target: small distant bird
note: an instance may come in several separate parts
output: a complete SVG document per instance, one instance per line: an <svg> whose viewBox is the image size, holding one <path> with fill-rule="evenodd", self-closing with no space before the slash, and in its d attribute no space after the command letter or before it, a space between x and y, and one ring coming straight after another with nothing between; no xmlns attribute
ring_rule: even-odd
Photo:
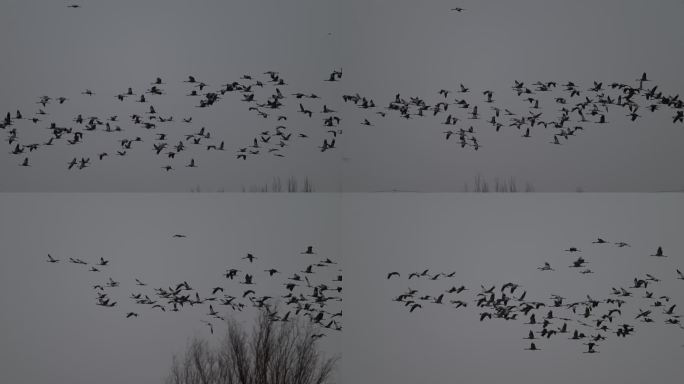
<svg viewBox="0 0 684 384"><path fill-rule="evenodd" d="M81 6L77 4L70 4L72 5L68 5L67 8L74 8L72 9L80 8Z"/></svg>
<svg viewBox="0 0 684 384"><path fill-rule="evenodd" d="M48 260L46 260L47 262L54 263L61 261L58 259L53 258L50 254L46 255L48 256Z"/></svg>
<svg viewBox="0 0 684 384"><path fill-rule="evenodd" d="M210 316L214 316L219 315L217 314L219 313L214 310L212 305L210 305L210 310L208 314Z"/></svg>
<svg viewBox="0 0 684 384"><path fill-rule="evenodd" d="M208 326L210 330L211 335L212 334L214 333L213 329L213 325L212 323L207 321L202 321Z"/></svg>
<svg viewBox="0 0 684 384"><path fill-rule="evenodd" d="M555 270L551 267L549 262L544 262L544 265L537 268L538 269L542 271L551 271Z"/></svg>
<svg viewBox="0 0 684 384"><path fill-rule="evenodd" d="M583 353L598 353L598 351L594 350L594 347L596 344L592 342L584 344L588 346L588 350Z"/></svg>
<svg viewBox="0 0 684 384"><path fill-rule="evenodd" d="M458 7L454 7L456 8L451 8L451 11L455 11L460 13L461 12L465 10L464 8Z"/></svg>
<svg viewBox="0 0 684 384"><path fill-rule="evenodd" d="M138 314L134 312L128 312L126 316L126 318L134 317L138 317Z"/></svg>
<svg viewBox="0 0 684 384"><path fill-rule="evenodd" d="M400 276L399 272L390 272L389 274L388 272L387 279L389 279L393 276L397 276L398 277Z"/></svg>
<svg viewBox="0 0 684 384"><path fill-rule="evenodd" d="M254 259L258 258L257 257L250 253L249 252L246 256L241 258L242 259L248 259L250 263L252 263Z"/></svg>
<svg viewBox="0 0 684 384"><path fill-rule="evenodd" d="M307 246L307 249L304 251L300 253L303 254L308 254L313 255L311 254L316 254L313 249L313 246Z"/></svg>
<svg viewBox="0 0 684 384"><path fill-rule="evenodd" d="M649 256L658 257L667 257L667 256L663 254L663 251L661 246L660 245L657 249L656 253Z"/></svg>
<svg viewBox="0 0 684 384"><path fill-rule="evenodd" d="M250 285L254 284L253 281L253 276L249 274L246 274L244 277L245 281L240 283L243 284Z"/></svg>
<svg viewBox="0 0 684 384"><path fill-rule="evenodd" d="M187 236L183 234L174 234L173 237L176 238L186 238Z"/></svg>
<svg viewBox="0 0 684 384"><path fill-rule="evenodd" d="M524 349L527 350L536 351L541 350L536 347L535 343L531 343L529 348Z"/></svg>

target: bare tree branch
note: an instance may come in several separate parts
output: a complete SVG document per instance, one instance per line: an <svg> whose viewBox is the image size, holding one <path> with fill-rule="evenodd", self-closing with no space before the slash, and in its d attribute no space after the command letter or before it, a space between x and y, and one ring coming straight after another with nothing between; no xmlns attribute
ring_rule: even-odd
<svg viewBox="0 0 684 384"><path fill-rule="evenodd" d="M269 309L265 308L259 313L252 331L249 335L235 319L228 319L227 333L221 343L215 348L211 348L208 341L196 337L191 341L182 357L173 356L171 368L166 384L329 384L339 357L324 358L318 350L313 327L310 322L298 317L285 322L273 320L269 315Z"/></svg>

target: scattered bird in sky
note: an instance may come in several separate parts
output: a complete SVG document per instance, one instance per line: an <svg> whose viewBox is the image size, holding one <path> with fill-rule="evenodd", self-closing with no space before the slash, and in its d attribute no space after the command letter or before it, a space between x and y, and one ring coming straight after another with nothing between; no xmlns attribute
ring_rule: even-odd
<svg viewBox="0 0 684 384"><path fill-rule="evenodd" d="M657 292L662 280L648 273L641 273L625 281L625 285L613 287L603 296L596 297L588 294L583 298L570 299L554 293L547 299L534 298L532 292L525 291L518 295L514 294L522 285L511 281L500 284L482 284L474 297L468 298L464 292L468 289L463 285L459 288L449 283L449 289L436 287L429 292L423 292L410 288L391 299L407 309L409 314L418 309L427 310L427 305L444 307L445 303L451 304L448 308L468 311L470 302L474 302L475 314L481 323L496 320L517 321L527 326L525 340L534 340L526 350L540 351L536 340L558 340L560 334L569 334L565 339L582 342L587 348L583 353L594 354L599 352L597 347L614 337L626 338L637 332L637 326L629 323L620 323L621 319L628 322L633 321L644 326L656 324L673 325L683 329L677 309L677 304L671 302L671 297ZM455 273L433 272L429 269L407 272L407 280L417 279L436 284L448 275L456 279ZM394 271L387 273L387 284L401 284L403 272ZM579 256L569 267L574 268L584 268L588 261ZM536 268L542 271L553 270L549 261ZM563 250L571 253L580 252L578 246ZM584 269L579 272L584 275L595 274L592 270ZM676 268L677 279L684 280L684 274ZM605 240L599 238L591 243L606 244ZM661 246L653 256L663 255ZM615 244L626 252L630 247Z"/></svg>
<svg viewBox="0 0 684 384"><path fill-rule="evenodd" d="M249 285L250 289L246 290L240 295L232 295L227 292L235 292L238 286L230 288L221 285L215 286L203 295L186 281L155 288L151 291L133 292L129 297L135 304L147 306L151 310L158 310L162 312L176 312L198 306L207 305L209 309L203 314L210 318L201 320L206 323L213 319L226 320L220 308L233 311L242 311L250 307L268 309L271 321L290 321L291 314L301 314L324 332L342 330L341 318L342 314L341 309L335 309L342 303L341 269L336 270L335 278L317 278L325 269L337 263L329 258L323 258L306 267L307 276L303 279L296 274L281 278L305 283L284 283L284 295L262 295L254 273L264 271L264 279L277 279L281 272L273 268L265 269L255 266L252 274L231 267L224 275L231 280L237 277L241 278L236 284ZM92 286L96 293L96 305L109 308L117 306L117 302L108 295L111 288L126 286L110 277L102 284L96 284ZM138 278L134 278L136 288L147 290L151 289ZM140 317L140 311L127 311L125 318ZM70 257L70 263L88 265L86 261ZM250 258L250 263L256 263L257 258L249 253L240 259ZM271 302L278 296L282 297L284 305ZM107 265L112 261L99 257L100 264ZM49 254L47 262L54 263L58 261ZM280 305L285 307L280 315ZM213 334L213 324L208 328ZM306 249L312 252L312 246Z"/></svg>
<svg viewBox="0 0 684 384"><path fill-rule="evenodd" d="M324 143L317 148L326 153L337 148L336 141L345 131L343 126L345 110L333 105L333 100L324 100L314 92L292 89L277 71L265 71L262 76L245 75L234 81L211 87L191 74L177 82L188 88L190 93L185 97L189 105L198 108L209 108L228 99L243 105L260 121L273 122L268 129L255 131L246 145L238 146L235 152L226 151L224 138L217 132L204 127L197 129L192 116L182 117L183 131L172 134L161 130L175 122L173 115L163 115L163 102L168 96L164 81L159 77L149 85L141 84L137 93L130 87L124 92L112 92L105 97L114 96L131 109L130 120L121 122L116 116L99 116L83 111L68 122L50 121L46 130L48 137L36 143L21 133L51 116L50 111L78 101L65 96L54 97L43 95L38 98L41 109L33 115L26 116L19 111L8 113L0 123L0 129L10 128L8 140L12 154L23 158L15 163L27 169L34 164L33 154L48 146L62 145L74 153L66 163L69 170L82 171L95 166L100 162L128 157L134 151L146 151L170 164L153 164L171 176L178 160L183 161L184 168L195 169L205 152L229 154L238 160L246 161L254 157L286 158L286 152L298 147L295 143ZM643 84L653 81L643 74L637 79L638 83L593 81L593 85L585 89L576 82L538 81L531 83L515 80L511 90L523 105L521 109L502 105L494 98L495 89L481 89L484 99L473 97L476 93L461 83L454 91L443 85L435 94L436 100L417 96L405 97L398 93L385 105L376 102L372 97L355 93L342 95L342 101L368 114L359 120L363 126L395 124L394 117L403 120L421 119L426 127L430 118L438 119L438 124L448 124L450 129L438 131L440 138L459 147L478 151L483 147L478 135L483 131L503 132L517 129L526 141L540 134L548 135L551 144L562 145L597 124L609 124L608 114L615 110L624 110L625 121L643 121L648 113L671 110L673 124L684 123L684 102L679 96L666 94L656 85L646 89ZM84 155L93 136L111 136L112 147L104 152L100 151L96 161ZM319 115L322 128L316 141L306 141L317 132L287 120L300 113L314 121ZM342 80L342 68L331 72L323 81L338 82ZM89 88L80 94L97 99L98 95ZM464 8L454 7L452 12L462 12ZM483 109L481 103L489 104L491 108ZM137 100L129 99L134 95L140 96Z"/></svg>

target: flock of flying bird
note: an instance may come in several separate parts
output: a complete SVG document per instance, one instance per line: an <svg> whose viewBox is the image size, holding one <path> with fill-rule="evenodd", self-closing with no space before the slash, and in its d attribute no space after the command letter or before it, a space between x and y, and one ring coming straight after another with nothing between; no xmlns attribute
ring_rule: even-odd
<svg viewBox="0 0 684 384"><path fill-rule="evenodd" d="M555 81L537 81L531 84L515 80L511 88L523 104L522 112L496 104L495 92L490 89L472 92L470 88L461 83L456 90L440 89L437 93L437 100L430 101L418 96L403 97L399 93L382 109L378 109L373 100L358 94L344 96L344 101L353 101L359 108L373 110L374 114L383 118L390 112L408 120L418 118L439 117L446 130L442 132L446 141L455 136L460 147L478 150L481 146L476 134L486 129L496 132L514 128L519 131L522 138L529 138L538 131L550 132L550 144L560 145L584 130L587 125L608 124L607 114L613 108L626 114L629 121L634 122L646 112L652 113L658 110L667 108L673 111L672 123L684 123L684 101L677 95L667 95L658 90L658 86L645 87L650 80L645 72L633 84L613 82L605 86L603 82L593 81L593 85L585 88L571 80L561 84ZM547 110L558 108L558 115L544 114L544 103L552 105ZM363 125L375 125L365 117Z"/></svg>
<svg viewBox="0 0 684 384"><path fill-rule="evenodd" d="M516 129L524 139L540 133L548 133L551 144L560 145L584 131L585 127L609 123L609 110L622 111L628 121L638 121L644 114L666 109L671 110L673 123L684 123L684 102L678 95L668 95L659 90L659 86L645 86L651 81L644 72L633 84L615 82L608 84L596 81L588 88L571 81L560 84L555 81L537 81L531 84L515 80L511 89L524 105L521 110L496 104L497 96L493 90L474 90L460 83L456 90L442 89L436 92L436 101L416 96L404 97L399 93L383 107L377 106L373 98L356 93L341 95L345 104L351 103L358 109L367 113L357 124L369 128L392 115L404 120L435 118L445 127L441 134L447 142L453 137L460 147L478 150L482 146L477 135L487 129L495 132ZM0 123L0 128L6 131L11 154L22 158L16 164L26 167L31 166L30 153L61 143L79 150L94 135L114 135L118 144L111 150L82 150L65 164L68 169L82 169L90 167L95 159L103 161L110 157L124 157L137 146L166 160L161 168L167 171L175 170L173 160L184 155L184 167L195 168L200 165L195 159L198 150L226 152L226 141L215 137L223 135L203 126L193 126L193 116L182 117L183 131L167 127L177 121L172 114L164 115L161 108L155 107L167 93L163 78L156 78L148 87L137 91L130 87L120 93L107 96L123 103L132 100L131 105L139 105L130 116L130 125L123 127L118 115L104 116L79 113L67 124L51 121L44 127L50 134L43 140L31 141L32 127L44 126L52 108L71 101L66 97L40 96L37 111L25 116L20 110L7 113ZM234 151L235 159L243 160L259 155L285 157L286 149L296 141L307 140L315 133L302 129L312 121L320 121L320 130L314 134L324 135L317 148L323 153L336 148L336 139L343 133L341 112L315 93L289 90L289 85L277 71L266 71L260 77L247 74L213 89L206 83L190 75L184 82L188 87L186 95L197 108L209 108L233 94L239 94L237 100L262 121L258 126L268 123L273 129L260 129L250 142ZM321 82L340 82L344 73L339 69L322 78ZM82 92L83 97L97 97L93 91L87 89ZM558 114L549 113L544 110L557 110Z"/></svg>
<svg viewBox="0 0 684 384"><path fill-rule="evenodd" d="M113 135L116 139L116 147L110 150L98 150L94 153L80 153L69 160L65 166L70 170L82 170L92 165L95 158L104 162L107 158L127 156L134 147L147 146L149 152L166 159L167 163L160 167L168 172L175 169L172 161L177 157L189 152L184 167L195 168L199 166L194 155L198 150L222 152L226 150L224 140L214 139L213 132L205 127L193 127L193 116L181 118L182 124L188 129L176 135L177 130L166 128L177 121L172 114L163 115L161 108L155 107L167 93L164 80L158 76L145 90L137 91L130 87L112 97L120 103L125 103L130 99L133 106L140 104L130 116L130 126L123 127L119 115L101 116L78 113L68 125L51 120L45 129L50 133L42 142L31 142L19 133L28 130L31 135L31 124L38 126L50 113L53 105L59 106L70 101L66 96L54 97L43 95L37 99L38 111L27 117L18 109L14 114L8 112L0 123L0 129L7 130L11 154L24 157L19 165L26 167L31 166L30 153L62 142L80 149L94 134ZM215 89L210 90L209 85L190 75L184 82L189 88L186 95L189 100L196 100L195 108L210 108L230 94L240 94L239 100L247 105L247 110L262 118L272 121L273 129L259 131L248 145L238 148L234 158L244 160L251 156L269 154L276 157L285 157L284 151L292 142L309 138L309 134L300 130L295 132L286 125L292 114L283 112L285 99L292 98L298 100L297 111L310 119L316 114L323 116L321 126L326 129L319 150L323 152L336 148L335 140L342 130L339 126L341 118L325 104L320 107L312 102L321 97L312 92L296 92L288 96L283 91L288 85L276 71L267 71L261 77L245 74L237 81L228 82ZM332 71L328 77L321 79L327 82L338 82L342 76L342 69ZM99 97L92 90L87 89L80 93L85 97ZM263 92L271 94L263 99L256 97ZM128 134L131 128L135 129L134 134ZM25 122L28 126L21 126L20 122Z"/></svg>
<svg viewBox="0 0 684 384"><path fill-rule="evenodd" d="M210 292L200 292L185 281L173 283L167 287L158 287L150 291L147 283L138 278L134 278L136 291L130 293L129 300L138 305L145 306L150 310L169 312L194 309L204 312L205 317L201 321L206 324L210 332L214 334L214 323L218 320L225 320L225 313L222 309L233 311L242 311L251 307L267 310L271 321L290 321L301 314L320 330L311 337L318 338L324 337L327 331L342 331L342 281L341 268L335 273L325 271L336 267L337 263L329 258L321 258L311 245L301 252L307 266L282 279L277 278L285 273L273 268L258 266L260 258L250 253L239 259L244 265L239 269L230 267L223 273L224 281L212 288ZM109 293L120 286L121 282L109 277L104 282L92 286L95 293L95 305L110 308L117 306L118 302ZM68 263L87 266L91 272L104 272L111 261L100 257L98 261L91 263L78 258L68 257ZM270 296L257 293L257 281L278 279L283 291ZM126 311L125 318L132 318L141 316L142 311ZM63 261L48 254L46 261L54 264ZM336 276L332 279L326 278L318 279L323 274ZM181 239L187 236L177 233L174 238Z"/></svg>
<svg viewBox="0 0 684 384"><path fill-rule="evenodd" d="M451 287L433 294L422 294L416 289L410 288L392 299L410 312L422 310L424 305L433 304L463 310L474 307L481 321L497 319L507 321L521 321L529 327L523 339L530 340L526 350L537 351L542 349L536 344L543 340L567 339L583 343L586 347L585 353L599 353L598 346L612 337L625 338L634 334L638 323L646 325L661 324L684 329L672 298L664 293L656 293L662 278L648 273L634 277L630 287L612 287L607 296L598 298L587 294L585 299L571 300L557 294L551 294L548 299L530 299L521 284L506 281L497 290L497 286L474 288L475 296L470 298L464 296L473 289L452 282L457 272L446 272L431 273L429 269L421 271L411 272L408 276L408 281L421 279L431 281L446 280ZM597 246L613 245L622 248L631 246L627 243L621 242L612 243L600 238L591 243ZM588 261L579 257L569 265L558 268L584 268ZM548 274L556 270L548 261L536 269ZM656 251L647 257L660 258L669 257L659 246ZM388 273L386 277L389 281L401 278L401 273L394 271ZM582 252L578 247L570 247L564 251L573 254ZM684 273L676 268L676 279L684 281ZM639 309L637 313L628 313L631 306ZM594 273L588 269L583 269L582 273Z"/></svg>

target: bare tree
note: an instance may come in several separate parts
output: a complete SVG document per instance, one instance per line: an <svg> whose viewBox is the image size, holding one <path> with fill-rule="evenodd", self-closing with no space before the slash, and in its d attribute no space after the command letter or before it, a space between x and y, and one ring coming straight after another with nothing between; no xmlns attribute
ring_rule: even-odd
<svg viewBox="0 0 684 384"><path fill-rule="evenodd" d="M479 174L477 174L474 179L472 189L468 182L464 183L463 192L489 193L491 191L499 193L515 193L519 192L517 181L514 177L511 177L507 180L501 180L498 178L494 179L493 189L490 189L490 185L488 181ZM529 181L525 185L525 192L534 192L534 186Z"/></svg>
<svg viewBox="0 0 684 384"><path fill-rule="evenodd" d="M302 192L308 192L306 193L314 192L314 188L312 183L309 181L308 177L306 177L304 182L304 186L302 190Z"/></svg>
<svg viewBox="0 0 684 384"><path fill-rule="evenodd" d="M297 192L297 179L293 176L291 176L288 180L288 192Z"/></svg>
<svg viewBox="0 0 684 384"><path fill-rule="evenodd" d="M319 353L312 323L301 318L295 318L288 321L273 321L267 309L262 309L259 314L251 334L247 334L243 327L234 318L227 321L228 325L226 335L218 347L212 348L206 340L197 337L193 338L182 357L174 356L170 373L166 381L167 384L329 384L339 357L325 358Z"/></svg>
<svg viewBox="0 0 684 384"><path fill-rule="evenodd" d="M242 192L261 192L265 193L270 192L314 192L314 186L307 176L305 179L303 185L301 185L296 177L292 176L288 178L286 187L283 183L282 179L279 177L274 177L270 186L266 183L262 185L254 184L248 187L244 186L240 187ZM195 192L194 188L192 191Z"/></svg>

